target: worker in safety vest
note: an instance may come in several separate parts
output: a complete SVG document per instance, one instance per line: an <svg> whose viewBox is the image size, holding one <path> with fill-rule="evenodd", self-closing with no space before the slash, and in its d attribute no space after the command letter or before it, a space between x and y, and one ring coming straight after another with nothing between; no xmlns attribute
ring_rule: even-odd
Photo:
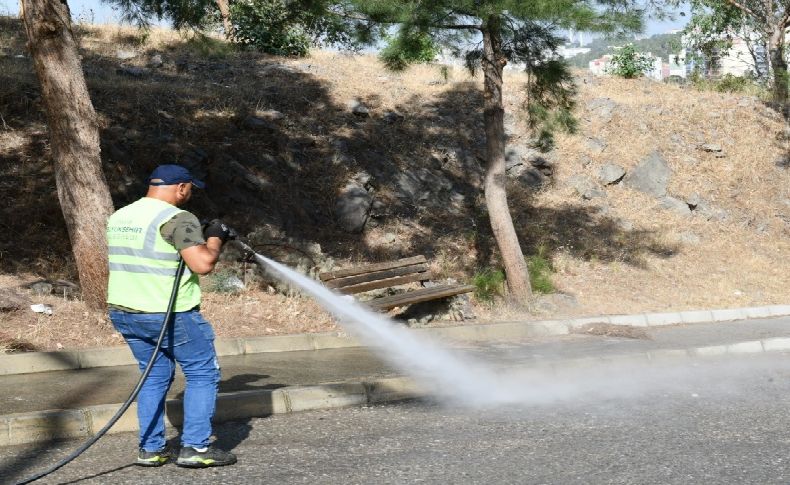
<svg viewBox="0 0 790 485"><path fill-rule="evenodd" d="M166 335L161 350L138 396L139 443L138 466L161 466L171 459L171 452L166 448L164 416L166 395L174 378L175 362L179 364L186 378L181 447L175 464L187 467L203 467L227 465L237 462L235 455L210 446L211 422L215 409L220 372L215 350L213 329L200 313L201 294L198 275L211 272L231 231L223 224L216 220L203 229L194 214L178 208L190 200L192 187L203 188L204 184L194 178L186 168L176 165L161 165L153 171L148 180L149 187L146 196L112 214L107 225L110 270L108 293L109 316L115 328L123 335L142 371L152 355L167 309L180 256L187 265L178 289L172 326Z"/></svg>

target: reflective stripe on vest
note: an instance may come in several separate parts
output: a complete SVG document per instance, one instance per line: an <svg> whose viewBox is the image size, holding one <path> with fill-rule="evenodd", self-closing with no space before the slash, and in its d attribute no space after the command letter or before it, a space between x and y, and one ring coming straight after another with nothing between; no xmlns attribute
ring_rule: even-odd
<svg viewBox="0 0 790 485"><path fill-rule="evenodd" d="M177 270L168 268L157 268L144 265L140 265L117 263L110 263L108 268L112 271L118 271L134 273L146 273L165 276L175 276Z"/></svg>

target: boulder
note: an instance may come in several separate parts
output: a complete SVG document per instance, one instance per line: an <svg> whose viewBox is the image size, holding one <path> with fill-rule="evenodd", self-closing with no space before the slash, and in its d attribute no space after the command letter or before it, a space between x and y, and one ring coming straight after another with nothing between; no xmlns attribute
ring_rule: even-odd
<svg viewBox="0 0 790 485"><path fill-rule="evenodd" d="M388 111L384 113L382 118L386 123L390 124L401 121L405 119L404 115L395 111Z"/></svg>
<svg viewBox="0 0 790 485"><path fill-rule="evenodd" d="M600 168L598 175L599 180L605 185L611 185L616 184L622 180L626 173L623 167L612 163L606 163Z"/></svg>
<svg viewBox="0 0 790 485"><path fill-rule="evenodd" d="M618 104L609 98L602 97L600 98L595 98L588 102L586 108L589 113L604 123L610 122L617 108Z"/></svg>
<svg viewBox="0 0 790 485"><path fill-rule="evenodd" d="M350 102L349 105L352 113L356 116L363 118L370 116L370 110L362 101L357 99Z"/></svg>
<svg viewBox="0 0 790 485"><path fill-rule="evenodd" d="M552 156L530 147L522 145L515 145L508 148L506 152L506 171L507 175L513 178L522 178L526 172L532 172L539 171L544 177L538 177L542 179L553 176L555 163ZM527 175L528 178L534 179L534 175Z"/></svg>
<svg viewBox="0 0 790 485"><path fill-rule="evenodd" d="M245 118L242 122L242 127L246 129L251 131L262 132L273 132L277 130L276 122L259 116L254 115L250 115Z"/></svg>
<svg viewBox="0 0 790 485"><path fill-rule="evenodd" d="M555 293L551 294L545 294L537 296L533 304L533 308L535 312L546 314L560 314L570 312L579 308L579 303L576 297L572 295L561 293Z"/></svg>
<svg viewBox="0 0 790 485"><path fill-rule="evenodd" d="M54 285L50 282L45 280L41 280L30 284L26 287L29 289L36 295L39 296L49 295L53 293Z"/></svg>
<svg viewBox="0 0 790 485"><path fill-rule="evenodd" d="M583 175L576 175L567 180L568 185L575 189L578 194L583 198L587 200L598 198L606 197L606 194L596 182L590 178Z"/></svg>
<svg viewBox="0 0 790 485"><path fill-rule="evenodd" d="M335 210L338 222L343 230L352 233L357 233L362 231L367 221L373 200L372 196L368 192L364 187L351 183L344 188L337 200Z"/></svg>
<svg viewBox="0 0 790 485"><path fill-rule="evenodd" d="M255 116L261 119L266 120L272 122L277 122L282 120L286 117L282 112L272 109L266 110L255 110Z"/></svg>
<svg viewBox="0 0 790 485"><path fill-rule="evenodd" d="M115 70L117 74L135 78L141 78L148 74L149 71L146 69L134 66L122 66Z"/></svg>
<svg viewBox="0 0 790 485"><path fill-rule="evenodd" d="M528 167L519 174L516 179L522 184L530 189L537 190L541 188L549 183L549 178L541 171L533 167Z"/></svg>
<svg viewBox="0 0 790 485"><path fill-rule="evenodd" d="M660 203L662 208L669 210L679 215L686 216L691 216L691 210L688 205L683 201L673 197L668 196L660 199Z"/></svg>
<svg viewBox="0 0 790 485"><path fill-rule="evenodd" d="M656 150L643 160L631 171L624 178L624 184L629 187L659 198L666 196L667 188L671 174L671 170L666 161Z"/></svg>
<svg viewBox="0 0 790 485"><path fill-rule="evenodd" d="M162 58L161 54L153 54L155 55L151 56L147 64L149 68L159 68L163 66L164 64L163 58Z"/></svg>
<svg viewBox="0 0 790 485"><path fill-rule="evenodd" d="M695 192L688 197L685 202L693 212L703 201L701 197L698 193Z"/></svg>
<svg viewBox="0 0 790 485"><path fill-rule="evenodd" d="M416 170L410 170L398 173L395 177L394 182L394 188L396 196L401 199L409 200L413 202L426 201L438 198L434 197L441 192L452 190L453 186L452 182L445 177L441 172L437 172L423 167Z"/></svg>
<svg viewBox="0 0 790 485"><path fill-rule="evenodd" d="M16 311L28 307L31 303L29 299L8 288L0 288L0 312L5 312Z"/></svg>
<svg viewBox="0 0 790 485"><path fill-rule="evenodd" d="M137 53L134 51L126 49L118 49L116 52L116 58L120 60L128 60L137 57Z"/></svg>
<svg viewBox="0 0 790 485"><path fill-rule="evenodd" d="M607 146L607 144L604 140L595 137L591 137L586 139L586 144L591 153L595 154L599 154L603 152Z"/></svg>

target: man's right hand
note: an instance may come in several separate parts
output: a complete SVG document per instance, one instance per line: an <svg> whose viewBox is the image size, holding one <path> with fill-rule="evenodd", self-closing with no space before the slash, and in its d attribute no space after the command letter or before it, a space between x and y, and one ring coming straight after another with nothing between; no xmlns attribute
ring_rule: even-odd
<svg viewBox="0 0 790 485"><path fill-rule="evenodd" d="M218 219L214 219L206 225L203 231L204 233L204 238L207 239L211 237L215 237L220 238L223 244L230 238L232 231L227 225L223 223Z"/></svg>

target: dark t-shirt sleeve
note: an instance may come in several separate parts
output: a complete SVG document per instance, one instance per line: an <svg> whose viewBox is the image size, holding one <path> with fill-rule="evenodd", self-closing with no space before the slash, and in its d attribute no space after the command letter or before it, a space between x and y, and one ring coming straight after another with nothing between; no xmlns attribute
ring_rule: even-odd
<svg viewBox="0 0 790 485"><path fill-rule="evenodd" d="M160 232L165 241L173 245L179 251L190 247L206 243L202 233L201 225L196 216L189 212L184 211L177 214L167 222L161 226Z"/></svg>

